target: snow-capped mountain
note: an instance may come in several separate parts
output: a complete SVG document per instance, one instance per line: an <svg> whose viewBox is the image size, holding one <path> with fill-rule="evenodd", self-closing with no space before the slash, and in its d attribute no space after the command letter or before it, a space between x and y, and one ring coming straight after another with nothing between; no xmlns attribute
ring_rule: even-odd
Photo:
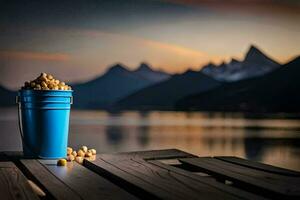
<svg viewBox="0 0 300 200"><path fill-rule="evenodd" d="M229 63L222 63L221 65L217 66L211 63L203 67L201 71L205 74L214 78L218 80L225 81L234 81L260 76L270 72L280 67L280 64L268 57L256 47L252 45L248 51L243 61L239 61L233 58Z"/></svg>
<svg viewBox="0 0 300 200"><path fill-rule="evenodd" d="M237 82L224 83L220 86L209 91L205 93L201 92L197 94L187 96L179 100L176 105L176 108L180 110L191 110L232 112L232 111L261 113L281 112L300 113L300 95L299 91L300 85L300 55L291 61L283 65L279 68L263 76L246 80L236 81Z"/></svg>

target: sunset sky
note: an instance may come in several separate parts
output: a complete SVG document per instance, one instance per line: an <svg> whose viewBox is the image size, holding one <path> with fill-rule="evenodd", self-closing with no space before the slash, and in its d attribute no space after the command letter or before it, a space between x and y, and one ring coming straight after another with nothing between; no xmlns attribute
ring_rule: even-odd
<svg viewBox="0 0 300 200"><path fill-rule="evenodd" d="M101 75L109 66L120 62L132 69L137 68L140 62L146 62L152 65L154 69L161 69L171 73L183 72L189 68L196 69L211 61L217 63L228 60L233 57L241 60L250 45L254 44L278 62L284 63L300 54L300 1L294 0L231 0L227 1L217 0L108 0L71 1L63 0L39 0L31 1L1 0L0 8L0 84L10 88L16 88L28 79L32 79L43 71L52 73L61 79L68 81L83 81Z"/></svg>

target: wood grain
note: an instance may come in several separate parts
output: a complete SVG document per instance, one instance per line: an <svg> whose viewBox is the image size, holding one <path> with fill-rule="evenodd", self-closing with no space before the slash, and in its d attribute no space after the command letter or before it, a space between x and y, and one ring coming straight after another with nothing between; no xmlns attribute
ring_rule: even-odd
<svg viewBox="0 0 300 200"><path fill-rule="evenodd" d="M23 199L39 199L35 193L33 191L28 183L26 178L16 166L11 162L0 162L0 198L5 200L16 199L20 200Z"/></svg>
<svg viewBox="0 0 300 200"><path fill-rule="evenodd" d="M136 154L131 155L129 154L117 154L113 155L98 155L96 160L92 162L85 160L84 165L94 171L115 181L115 183L121 183L124 187L129 188L136 193L139 197L143 197L149 199L157 198L158 199L240 199L239 197L211 186L206 183L196 180L172 170L163 168L146 161L141 157Z"/></svg>
<svg viewBox="0 0 300 200"><path fill-rule="evenodd" d="M93 172L81 165L75 162L68 162L67 166L63 167L59 166L56 166L56 161L50 160L38 160L44 166L56 177L73 191L82 199L120 199L124 200L129 199L138 199L132 195L104 178Z"/></svg>
<svg viewBox="0 0 300 200"><path fill-rule="evenodd" d="M131 155L129 156L133 157L137 156L142 158L145 160L151 160L168 159L172 159L177 158L175 159L181 158L185 158L198 157L194 155L177 149L164 149L162 150L157 150L141 151L131 152L119 153L119 155L126 154Z"/></svg>
<svg viewBox="0 0 300 200"><path fill-rule="evenodd" d="M151 160L153 161L147 161L149 162L160 167L177 173L198 181L206 185L208 185L217 189L218 190L231 194L242 199L247 199L251 200L253 199L258 200L262 200L266 198L259 196L254 193L252 193L242 190L238 188L231 187L217 181L214 178L205 176L199 176L198 174L187 171L180 168L168 165L165 164L155 160Z"/></svg>
<svg viewBox="0 0 300 200"><path fill-rule="evenodd" d="M300 172L295 171L278 167L272 166L273 165L268 165L263 163L255 162L248 160L236 157L226 156L220 156L218 157L213 157L215 158L223 161L228 162L239 165L247 167L264 171L287 176L300 177Z"/></svg>
<svg viewBox="0 0 300 200"><path fill-rule="evenodd" d="M268 198L275 199L300 199L300 172L285 169L234 157L200 157L175 149L156 150L137 152L130 152L111 154L99 154L94 161L85 159L83 165L73 162L68 162L66 167L56 167L56 160L23 159L21 152L0 152L0 199L38 199L35 195L22 172L39 186L46 194L46 199L139 199L205 199L264 199ZM176 159L176 165L168 163L171 159ZM204 177L197 174L198 172L209 174ZM221 182L231 182L230 186Z"/></svg>
<svg viewBox="0 0 300 200"><path fill-rule="evenodd" d="M68 187L65 183L60 180L54 175L43 165L37 160L33 159L23 159L22 158L21 163L23 166L24 170L26 170L29 176L31 176L39 186L45 190L47 194L51 196L52 198L66 200L75 200L80 199L80 197L77 193L77 192Z"/></svg>
<svg viewBox="0 0 300 200"><path fill-rule="evenodd" d="M217 159L211 158L188 158L179 160L183 163L198 167L206 172L222 179L227 180L233 181L234 184L247 190L250 190L259 194L277 199L287 198L285 199L295 199L300 198L300 178L296 177L285 176L256 169L251 168L244 166L234 164Z"/></svg>

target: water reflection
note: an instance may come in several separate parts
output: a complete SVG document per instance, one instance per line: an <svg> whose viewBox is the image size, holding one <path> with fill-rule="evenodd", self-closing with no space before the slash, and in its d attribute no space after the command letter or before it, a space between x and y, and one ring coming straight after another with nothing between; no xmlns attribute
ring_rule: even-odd
<svg viewBox="0 0 300 200"><path fill-rule="evenodd" d="M214 113L184 112L154 112L142 113L136 112L110 113L98 111L72 111L69 139L70 145L76 148L84 144L95 148L100 152L114 152L172 148L176 148L201 156L238 156L300 171L300 120L294 119L281 118L277 116L273 119L269 116L265 118L258 117L254 118L245 118L243 115L226 113L222 114ZM4 110L4 115L0 116L0 126L1 130L0 150L20 150L21 145L17 127L15 110Z"/></svg>
<svg viewBox="0 0 300 200"><path fill-rule="evenodd" d="M106 129L105 133L107 140L108 143L112 145L119 145L122 141L124 138L124 133L122 132L123 128L119 126L108 126Z"/></svg>

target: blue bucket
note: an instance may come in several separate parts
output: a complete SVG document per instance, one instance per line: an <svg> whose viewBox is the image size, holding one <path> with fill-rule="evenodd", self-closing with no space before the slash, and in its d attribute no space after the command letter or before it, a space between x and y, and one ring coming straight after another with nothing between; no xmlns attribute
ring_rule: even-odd
<svg viewBox="0 0 300 200"><path fill-rule="evenodd" d="M67 144L68 140L69 122L70 109L72 102L72 90L20 90L17 97L19 120L19 126L22 139L24 156L29 157L33 157L45 159L54 159L66 157Z"/></svg>

